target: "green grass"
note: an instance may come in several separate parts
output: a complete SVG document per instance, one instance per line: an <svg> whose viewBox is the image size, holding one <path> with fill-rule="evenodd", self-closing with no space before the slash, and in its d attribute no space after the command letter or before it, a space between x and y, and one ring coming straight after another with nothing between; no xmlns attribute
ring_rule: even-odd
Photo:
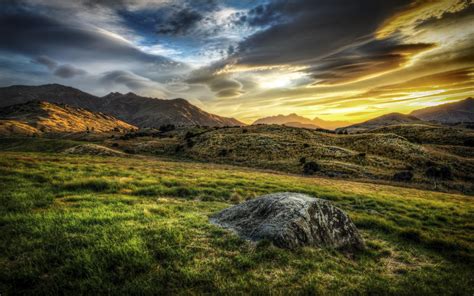
<svg viewBox="0 0 474 296"><path fill-rule="evenodd" d="M168 161L139 156L122 158L62 155L53 153L21 152L0 152L0 294L199 294L275 294L388 295L470 295L474 293L473 265L474 243L474 204L472 197L380 185L314 178L298 177L229 166ZM361 231L369 248L351 258L330 249L303 248L295 251L278 249L265 241L254 245L208 223L209 215L231 205L262 194L280 191L297 191L333 201L349 214Z"/></svg>

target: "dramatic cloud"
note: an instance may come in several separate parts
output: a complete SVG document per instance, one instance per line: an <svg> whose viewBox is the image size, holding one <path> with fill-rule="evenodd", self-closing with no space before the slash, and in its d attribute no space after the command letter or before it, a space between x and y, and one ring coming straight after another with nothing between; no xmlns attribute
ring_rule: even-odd
<svg viewBox="0 0 474 296"><path fill-rule="evenodd" d="M45 66L50 70L53 70L57 68L58 64L57 62L51 59L46 56L39 56L34 59L34 62L41 64Z"/></svg>
<svg viewBox="0 0 474 296"><path fill-rule="evenodd" d="M100 80L106 84L122 84L134 90L145 88L150 86L151 81L145 78L126 71L114 71L106 73Z"/></svg>
<svg viewBox="0 0 474 296"><path fill-rule="evenodd" d="M71 78L78 75L85 75L87 72L81 69L75 68L75 67L71 65L66 64L60 66L54 71L54 75L55 75L62 78Z"/></svg>
<svg viewBox="0 0 474 296"><path fill-rule="evenodd" d="M193 10L183 9L171 15L167 21L163 24L158 25L157 33L162 34L169 35L179 35L187 33L190 29L194 27L196 23L202 20L203 16L199 13Z"/></svg>
<svg viewBox="0 0 474 296"><path fill-rule="evenodd" d="M116 0L83 0L73 1L51 0L5 0L0 5L0 85L64 82L98 94L114 91L129 91L166 98L183 97L209 111L251 122L258 117L284 113L297 113L304 116L358 121L391 111L408 112L416 108L464 98L473 95L474 41L474 3L466 0L440 0L426 1L404 0L370 0L356 1L334 0L241 0Z"/></svg>

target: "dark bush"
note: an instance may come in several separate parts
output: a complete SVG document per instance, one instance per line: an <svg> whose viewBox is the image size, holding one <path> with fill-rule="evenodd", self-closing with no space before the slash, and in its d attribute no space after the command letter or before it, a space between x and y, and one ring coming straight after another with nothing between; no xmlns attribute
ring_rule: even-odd
<svg viewBox="0 0 474 296"><path fill-rule="evenodd" d="M119 147L119 144L118 143L114 143L113 142L112 147Z"/></svg>
<svg viewBox="0 0 474 296"><path fill-rule="evenodd" d="M304 143L303 146L304 148L308 148L311 146L307 143Z"/></svg>
<svg viewBox="0 0 474 296"><path fill-rule="evenodd" d="M184 150L184 146L182 145L177 145L175 148L175 152L177 153L183 151Z"/></svg>
<svg viewBox="0 0 474 296"><path fill-rule="evenodd" d="M362 152L358 154L358 157L363 158L367 157L366 156L366 153L364 152Z"/></svg>
<svg viewBox="0 0 474 296"><path fill-rule="evenodd" d="M319 164L313 161L308 161L310 162L306 162L303 166L303 173L307 175L311 175L319 171L320 169L320 168Z"/></svg>
<svg viewBox="0 0 474 296"><path fill-rule="evenodd" d="M242 133L247 133L248 131L248 129L244 129L246 128L242 129Z"/></svg>
<svg viewBox="0 0 474 296"><path fill-rule="evenodd" d="M306 163L306 157L301 157L299 161L300 164L302 165Z"/></svg>
<svg viewBox="0 0 474 296"><path fill-rule="evenodd" d="M453 178L451 168L447 166L442 166L434 167L436 166L431 166L426 170L425 174L428 178L435 179L445 180L449 180Z"/></svg>
<svg viewBox="0 0 474 296"><path fill-rule="evenodd" d="M190 131L186 131L188 132L186 133L184 138L187 139L189 139L195 136L196 135L192 132Z"/></svg>
<svg viewBox="0 0 474 296"><path fill-rule="evenodd" d="M226 149L222 149L218 152L218 156L220 157L224 157L228 155L229 151Z"/></svg>
<svg viewBox="0 0 474 296"><path fill-rule="evenodd" d="M413 177L413 173L409 171L403 171L401 172L396 173L393 175L393 179L394 181L403 182L407 182L411 181Z"/></svg>
<svg viewBox="0 0 474 296"><path fill-rule="evenodd" d="M472 138L464 140L464 146L470 147L474 147L474 139Z"/></svg>
<svg viewBox="0 0 474 296"><path fill-rule="evenodd" d="M161 125L159 128L160 132L166 132L171 131L176 129L175 125L171 124L167 124L165 125Z"/></svg>
<svg viewBox="0 0 474 296"><path fill-rule="evenodd" d="M187 147L192 148L195 144L195 143L191 138L187 138L186 141L186 143Z"/></svg>

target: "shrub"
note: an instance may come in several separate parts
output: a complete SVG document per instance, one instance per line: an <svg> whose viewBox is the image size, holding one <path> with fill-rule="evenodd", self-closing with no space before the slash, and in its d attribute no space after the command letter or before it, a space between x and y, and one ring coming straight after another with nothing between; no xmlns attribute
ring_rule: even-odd
<svg viewBox="0 0 474 296"><path fill-rule="evenodd" d="M191 138L195 136L195 134L193 132L189 131L187 131L184 138L186 139L186 140Z"/></svg>
<svg viewBox="0 0 474 296"><path fill-rule="evenodd" d="M448 180L452 179L452 171L450 167L446 166L440 166L436 167L432 166L426 170L425 175L429 178L433 179Z"/></svg>
<svg viewBox="0 0 474 296"><path fill-rule="evenodd" d="M309 161L311 162L306 162L303 166L303 173L307 175L311 175L319 171L320 169L320 168L319 164L313 161Z"/></svg>
<svg viewBox="0 0 474 296"><path fill-rule="evenodd" d="M299 161L300 164L303 165L306 163L306 157L301 157Z"/></svg>
<svg viewBox="0 0 474 296"><path fill-rule="evenodd" d="M112 147L119 147L119 144L118 143L114 143L113 142Z"/></svg>
<svg viewBox="0 0 474 296"><path fill-rule="evenodd" d="M470 147L474 147L474 139L472 138L464 140L464 146Z"/></svg>
<svg viewBox="0 0 474 296"><path fill-rule="evenodd" d="M177 153L183 151L184 150L184 146L182 145L177 145L175 148L175 152Z"/></svg>
<svg viewBox="0 0 474 296"><path fill-rule="evenodd" d="M304 148L308 148L311 146L307 143L304 143L303 146Z"/></svg>
<svg viewBox="0 0 474 296"><path fill-rule="evenodd" d="M124 150L125 153L130 154L135 154L135 150L127 148L127 149Z"/></svg>
<svg viewBox="0 0 474 296"><path fill-rule="evenodd" d="M358 157L363 158L367 157L366 156L366 153L364 152L362 152L358 154Z"/></svg>
<svg viewBox="0 0 474 296"><path fill-rule="evenodd" d="M167 124L165 125L161 125L159 128L160 132L166 132L171 131L176 129L175 125L171 124Z"/></svg>
<svg viewBox="0 0 474 296"><path fill-rule="evenodd" d="M224 157L228 155L229 151L226 149L222 149L218 152L218 156L220 157Z"/></svg>
<svg viewBox="0 0 474 296"><path fill-rule="evenodd" d="M248 131L248 129L244 129L246 128L242 129L242 133L247 133Z"/></svg>
<svg viewBox="0 0 474 296"><path fill-rule="evenodd" d="M195 144L195 143L191 138L187 138L186 141L187 147L192 148Z"/></svg>
<svg viewBox="0 0 474 296"><path fill-rule="evenodd" d="M394 181L407 182L411 181L413 177L413 173L409 171L404 171L396 173L393 175L393 179Z"/></svg>

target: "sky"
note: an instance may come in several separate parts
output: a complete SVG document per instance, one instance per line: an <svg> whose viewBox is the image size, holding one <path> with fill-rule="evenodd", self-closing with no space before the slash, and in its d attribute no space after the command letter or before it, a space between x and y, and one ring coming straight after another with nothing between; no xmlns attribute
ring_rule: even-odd
<svg viewBox="0 0 474 296"><path fill-rule="evenodd" d="M357 122L392 112L408 113L413 110L474 96L474 0L409 1L401 0L255 0L0 0L0 86L57 83L74 87L96 95L104 95L112 91L129 92L162 99L183 98L209 112L238 119L248 123L265 116L294 113L311 118Z"/></svg>

